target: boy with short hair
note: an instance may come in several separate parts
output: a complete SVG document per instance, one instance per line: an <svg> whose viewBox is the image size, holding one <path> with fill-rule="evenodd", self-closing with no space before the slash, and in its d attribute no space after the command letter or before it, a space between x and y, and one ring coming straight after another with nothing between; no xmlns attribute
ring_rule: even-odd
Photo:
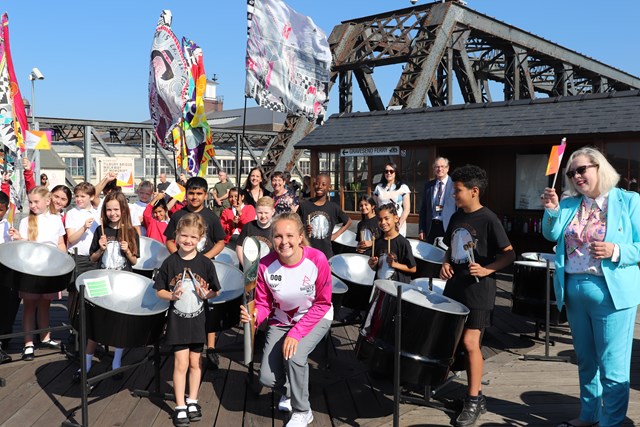
<svg viewBox="0 0 640 427"><path fill-rule="evenodd" d="M332 246L331 242L347 230L351 224L352 220L339 206L328 198L328 192L331 186L329 174L321 173L316 177L314 185L315 197L308 200L301 199L298 213L306 227L311 246L323 252L327 258L331 258L333 254ZM342 224L341 228L334 233L333 231L335 224Z"/></svg>
<svg viewBox="0 0 640 427"><path fill-rule="evenodd" d="M205 236L198 244L198 251L211 260L220 253L224 247L224 242L225 234L222 228L220 220L218 216L210 210L205 208L204 202L206 198L208 186L207 181L201 177L190 177L186 183L186 206L172 215L168 225L164 233L166 237L166 246L170 253L174 253L178 250L175 240L175 233L178 222L182 217L188 213L195 213L199 215L203 218L207 228ZM218 357L215 351L215 333L207 333L207 358L209 362L213 367L217 368L218 364Z"/></svg>
<svg viewBox="0 0 640 427"><path fill-rule="evenodd" d="M243 264L243 256L242 247L244 240L248 237L255 237L260 241L266 244L272 250L271 235L271 227L272 219L275 213L275 204L273 199L267 195L257 200L255 210L257 219L244 225L236 243L236 254L237 254L241 264Z"/></svg>
<svg viewBox="0 0 640 427"><path fill-rule="evenodd" d="M13 332L13 326L20 304L20 299L17 291L4 286L0 286L0 335L9 334ZM0 192L0 243L11 241L9 233L9 229L11 225L5 217L10 205L9 196L3 192ZM11 362L12 358L6 352L7 347L10 339L4 339L0 344L0 364Z"/></svg>
<svg viewBox="0 0 640 427"><path fill-rule="evenodd" d="M481 339L483 330L491 324L491 316L495 302L496 290L495 273L509 265L515 260L515 253L501 222L493 212L481 204L480 199L488 184L488 179L485 171L477 166L467 165L454 170L451 176L454 186L454 197L458 210L451 218L443 241L448 247L440 274L441 279L447 280L444 295L462 303L470 309L470 313L466 321L461 340L465 353L468 382L468 393L461 412L455 420L455 426L466 427L475 424L480 414L486 412L486 402L481 390L481 379L483 371L483 357L481 351Z"/></svg>

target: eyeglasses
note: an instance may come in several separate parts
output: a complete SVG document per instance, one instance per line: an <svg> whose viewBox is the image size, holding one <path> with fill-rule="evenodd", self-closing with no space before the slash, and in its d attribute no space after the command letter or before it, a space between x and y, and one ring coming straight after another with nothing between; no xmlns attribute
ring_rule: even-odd
<svg viewBox="0 0 640 427"><path fill-rule="evenodd" d="M385 172L384 170L385 174L395 174L395 171L393 170L385 170Z"/></svg>
<svg viewBox="0 0 640 427"><path fill-rule="evenodd" d="M574 178L576 174L583 175L584 175L587 169L590 168L594 167L598 167L598 165L596 164L592 164L588 165L585 165L578 167L574 170L569 170L566 172L566 176L570 179Z"/></svg>

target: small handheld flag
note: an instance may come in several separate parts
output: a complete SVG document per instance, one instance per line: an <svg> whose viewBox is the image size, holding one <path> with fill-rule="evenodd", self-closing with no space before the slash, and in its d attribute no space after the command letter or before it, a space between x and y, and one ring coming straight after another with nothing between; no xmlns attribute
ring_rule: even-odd
<svg viewBox="0 0 640 427"><path fill-rule="evenodd" d="M186 195L186 191L184 187L179 184L175 182L172 182L167 188L164 193L180 202L184 201L184 199Z"/></svg>
<svg viewBox="0 0 640 427"><path fill-rule="evenodd" d="M546 176L553 174L555 174L552 186L551 188L554 188L562 159L566 146L566 138L563 138L560 145L556 145L552 146L552 149L550 154L546 171Z"/></svg>

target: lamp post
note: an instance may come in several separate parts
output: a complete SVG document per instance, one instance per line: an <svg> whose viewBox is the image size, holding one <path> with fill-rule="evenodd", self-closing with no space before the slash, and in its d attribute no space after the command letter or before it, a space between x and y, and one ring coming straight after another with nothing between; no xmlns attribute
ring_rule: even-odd
<svg viewBox="0 0 640 427"><path fill-rule="evenodd" d="M30 110L31 114L32 130L39 130L39 126L35 119L35 80L43 80L44 76L38 68L34 67L31 71L29 78L31 82L31 105ZM40 171L40 159L39 150L34 150L34 154L33 158L35 165L34 178L39 181Z"/></svg>

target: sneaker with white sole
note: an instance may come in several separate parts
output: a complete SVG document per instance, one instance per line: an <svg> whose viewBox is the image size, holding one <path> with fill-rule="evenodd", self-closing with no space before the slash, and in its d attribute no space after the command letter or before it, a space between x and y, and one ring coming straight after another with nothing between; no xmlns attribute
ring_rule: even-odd
<svg viewBox="0 0 640 427"><path fill-rule="evenodd" d="M286 397L285 395L284 395L280 397L280 398L278 406L278 410L284 412L291 412L292 410L291 399Z"/></svg>
<svg viewBox="0 0 640 427"><path fill-rule="evenodd" d="M313 414L311 410L305 412L294 412L291 417L289 421L286 425L286 427L307 427L309 423L313 422Z"/></svg>

